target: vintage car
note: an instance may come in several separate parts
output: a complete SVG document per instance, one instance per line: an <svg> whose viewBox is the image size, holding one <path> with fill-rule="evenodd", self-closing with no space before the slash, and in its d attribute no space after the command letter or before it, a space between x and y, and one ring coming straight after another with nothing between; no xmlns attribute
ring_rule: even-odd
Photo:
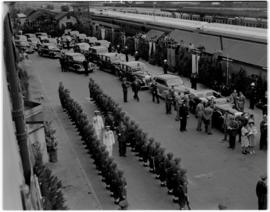
<svg viewBox="0 0 270 212"><path fill-rule="evenodd" d="M199 90L189 89L189 94L190 102L189 100L190 107L190 111L194 113L197 105L200 101L206 102L209 100L213 99L215 104L223 104L228 102L227 98L222 96L220 93L211 89L201 89Z"/></svg>
<svg viewBox="0 0 270 212"><path fill-rule="evenodd" d="M85 73L85 69L84 68L83 63L86 59L84 55L80 53L69 52L65 52L67 53L64 53L64 58L67 64L68 70L80 73ZM96 70L97 66L94 64L90 62L88 62L88 72L90 73Z"/></svg>
<svg viewBox="0 0 270 212"><path fill-rule="evenodd" d="M34 37L31 37L26 40L28 41L30 46L32 46L34 50L37 50L38 48L41 44L39 39Z"/></svg>
<svg viewBox="0 0 270 212"><path fill-rule="evenodd" d="M95 45L98 46L104 46L108 48L109 48L110 44L110 42L106 40L97 40L96 42L95 40Z"/></svg>
<svg viewBox="0 0 270 212"><path fill-rule="evenodd" d="M76 37L80 34L79 31L70 31L69 33L71 37L75 38Z"/></svg>
<svg viewBox="0 0 270 212"><path fill-rule="evenodd" d="M236 118L242 115L242 112L240 112L233 108L231 103L226 103L222 104L215 104L214 110L212 118L212 123L213 127L214 127L222 131L224 130L224 125L223 127L224 119L225 112L228 112L228 114L230 114L234 117Z"/></svg>
<svg viewBox="0 0 270 212"><path fill-rule="evenodd" d="M120 65L120 63L125 61L125 55L117 53L101 53L98 55L99 59L97 63L99 66L101 70L106 71L111 73L116 74L116 70L115 67Z"/></svg>
<svg viewBox="0 0 270 212"><path fill-rule="evenodd" d="M43 32L40 32L36 33L36 36L37 38L42 37L47 37L48 38L49 37L47 33Z"/></svg>
<svg viewBox="0 0 270 212"><path fill-rule="evenodd" d="M24 35L15 35L15 36L14 40L17 41L27 41L27 37Z"/></svg>
<svg viewBox="0 0 270 212"><path fill-rule="evenodd" d="M59 58L61 53L59 48L56 47L54 43L45 43L40 46L38 50L38 54L41 56L46 56L54 58Z"/></svg>
<svg viewBox="0 0 270 212"><path fill-rule="evenodd" d="M85 38L87 37L86 34L78 34L77 36L77 40L80 42L84 42Z"/></svg>
<svg viewBox="0 0 270 212"><path fill-rule="evenodd" d="M92 46L94 45L97 40L97 38L95 37L86 37L85 40L85 42Z"/></svg>
<svg viewBox="0 0 270 212"><path fill-rule="evenodd" d="M188 92L188 90L183 81L181 77L175 75L167 74L161 74L156 76L152 79L157 83L158 95L164 99L169 90L170 88L171 90L172 86L174 87L176 99L178 97L180 92Z"/></svg>
<svg viewBox="0 0 270 212"><path fill-rule="evenodd" d="M28 33L23 35L27 37L27 39L32 38L37 38L37 36L36 35L31 33Z"/></svg>
<svg viewBox="0 0 270 212"><path fill-rule="evenodd" d="M17 47L19 51L22 51L28 53L34 53L35 50L34 49L29 43L30 42L25 41L17 40L15 42L15 46Z"/></svg>
<svg viewBox="0 0 270 212"><path fill-rule="evenodd" d="M87 59L92 62L96 62L96 64L99 59L98 55L102 53L108 53L108 48L107 48L104 46L93 46L89 48L89 54L87 55Z"/></svg>
<svg viewBox="0 0 270 212"><path fill-rule="evenodd" d="M152 82L152 75L147 71L144 63L137 61L132 61L128 62L120 62L120 69L118 74L120 78L121 79L126 78L128 82L129 81L132 82L136 79L139 81L140 89L148 89L150 86Z"/></svg>
<svg viewBox="0 0 270 212"><path fill-rule="evenodd" d="M64 49L68 48L68 41L69 43L69 47L72 48L75 46L75 42L73 38L71 36L67 35L63 35L61 38L61 44L62 48L66 48Z"/></svg>
<svg viewBox="0 0 270 212"><path fill-rule="evenodd" d="M88 54L89 52L90 45L87 43L79 43L75 44L74 48L74 52L76 52L84 54Z"/></svg>

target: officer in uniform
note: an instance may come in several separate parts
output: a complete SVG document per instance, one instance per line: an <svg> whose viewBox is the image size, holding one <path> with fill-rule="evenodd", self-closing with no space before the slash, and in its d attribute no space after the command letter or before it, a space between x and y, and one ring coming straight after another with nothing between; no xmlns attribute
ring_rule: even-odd
<svg viewBox="0 0 270 212"><path fill-rule="evenodd" d="M173 99L171 95L171 91L169 89L169 93L168 91L165 97L165 102L166 110L166 114L171 114L171 109L172 101Z"/></svg>
<svg viewBox="0 0 270 212"><path fill-rule="evenodd" d="M139 52L137 51L135 51L134 58L135 56L135 61L138 61L139 59Z"/></svg>
<svg viewBox="0 0 270 212"><path fill-rule="evenodd" d="M124 102L128 102L127 97L128 99L128 84L125 78L122 83L123 95Z"/></svg>
<svg viewBox="0 0 270 212"><path fill-rule="evenodd" d="M180 129L181 133L182 131L186 131L187 120L188 116L188 109L186 105L186 101L183 101L183 103L180 107L179 111L180 125Z"/></svg>
<svg viewBox="0 0 270 212"><path fill-rule="evenodd" d="M124 122L121 122L118 128L118 134L119 150L119 156L122 157L126 157L126 142L125 127L123 123Z"/></svg>
<svg viewBox="0 0 270 212"><path fill-rule="evenodd" d="M204 111L203 118L204 118L205 128L205 133L206 131L209 135L213 133L211 131L212 125L212 121L213 109L211 108L209 103L207 103L207 105Z"/></svg>
<svg viewBox="0 0 270 212"><path fill-rule="evenodd" d="M204 105L202 101L200 100L198 105L196 107L196 112L195 112L197 119L198 117L197 127L197 131L201 131L201 127L204 111Z"/></svg>
<svg viewBox="0 0 270 212"><path fill-rule="evenodd" d="M155 81L151 86L152 100L154 103L155 101L156 100L159 105L159 100L158 91L157 84Z"/></svg>
<svg viewBox="0 0 270 212"><path fill-rule="evenodd" d="M163 68L164 74L167 74L168 68L168 64L166 58L164 61Z"/></svg>

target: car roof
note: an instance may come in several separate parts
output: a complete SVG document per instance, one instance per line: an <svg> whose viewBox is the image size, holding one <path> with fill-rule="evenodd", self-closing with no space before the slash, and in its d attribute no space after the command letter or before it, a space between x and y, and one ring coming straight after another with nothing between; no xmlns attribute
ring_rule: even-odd
<svg viewBox="0 0 270 212"><path fill-rule="evenodd" d="M81 46L82 45L86 45L90 47L90 45L88 43L84 42L80 43L78 43L75 45Z"/></svg>
<svg viewBox="0 0 270 212"><path fill-rule="evenodd" d="M89 48L94 49L105 49L106 48L107 50L107 47L103 46L93 46Z"/></svg>
<svg viewBox="0 0 270 212"><path fill-rule="evenodd" d="M75 52L77 53L73 52L66 52L65 54L69 56L85 56L83 54L79 53Z"/></svg>
<svg viewBox="0 0 270 212"><path fill-rule="evenodd" d="M143 66L145 66L145 64L141 62L137 61L131 61L127 62L123 62L122 64L124 64L128 66L135 67L137 67L137 64L139 64Z"/></svg>
<svg viewBox="0 0 270 212"><path fill-rule="evenodd" d="M124 55L124 54L112 52L109 52L105 53L100 53L100 55L109 56L107 57L114 56L119 56Z"/></svg>
<svg viewBox="0 0 270 212"><path fill-rule="evenodd" d="M182 78L176 75L168 74L160 74L155 77L157 78L161 78L166 80L167 79L171 79L175 78L182 79Z"/></svg>

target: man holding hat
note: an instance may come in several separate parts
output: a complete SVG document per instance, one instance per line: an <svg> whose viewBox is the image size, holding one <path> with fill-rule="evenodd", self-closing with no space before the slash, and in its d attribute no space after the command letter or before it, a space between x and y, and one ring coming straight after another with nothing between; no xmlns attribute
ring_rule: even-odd
<svg viewBox="0 0 270 212"><path fill-rule="evenodd" d="M102 136L102 132L104 128L104 123L102 117L101 118L100 113L97 109L94 113L95 113L95 116L93 118L93 124L98 140L101 140Z"/></svg>
<svg viewBox="0 0 270 212"><path fill-rule="evenodd" d="M113 131L110 130L110 126L108 125L107 125L104 132L103 137L103 144L105 145L106 149L108 152L110 157L112 157L113 146L115 142Z"/></svg>

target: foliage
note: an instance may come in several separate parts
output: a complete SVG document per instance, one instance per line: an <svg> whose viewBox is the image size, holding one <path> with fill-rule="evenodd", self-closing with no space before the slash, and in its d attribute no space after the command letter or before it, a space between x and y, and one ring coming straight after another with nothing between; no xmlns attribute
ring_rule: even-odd
<svg viewBox="0 0 270 212"><path fill-rule="evenodd" d="M65 201L61 190L62 188L62 184L60 180L56 177L52 175L52 173L47 167L43 165L42 160L42 156L40 152L38 153L36 157L36 162L34 168L34 172L37 176L39 181L41 193L43 197L43 209L46 210L65 210L68 208L64 205Z"/></svg>

